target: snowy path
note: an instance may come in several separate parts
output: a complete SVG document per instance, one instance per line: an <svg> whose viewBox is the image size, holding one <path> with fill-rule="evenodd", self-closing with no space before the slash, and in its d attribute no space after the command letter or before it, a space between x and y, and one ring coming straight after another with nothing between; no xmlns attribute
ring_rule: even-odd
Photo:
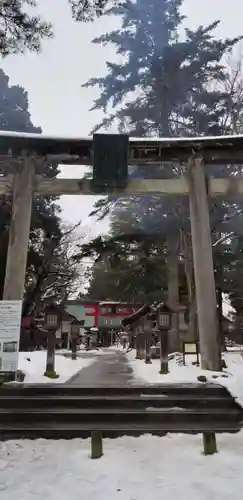
<svg viewBox="0 0 243 500"><path fill-rule="evenodd" d="M117 385L126 385L131 383L133 371L129 364L125 354L121 350L107 349L107 353L103 348L103 352L102 356L97 355L96 360L89 366L85 368L73 377L67 382L77 385L84 386L110 385L108 386Z"/></svg>

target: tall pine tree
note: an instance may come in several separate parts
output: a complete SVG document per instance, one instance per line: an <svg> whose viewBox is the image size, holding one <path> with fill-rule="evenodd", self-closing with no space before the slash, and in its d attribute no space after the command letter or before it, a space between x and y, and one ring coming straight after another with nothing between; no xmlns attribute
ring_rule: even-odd
<svg viewBox="0 0 243 500"><path fill-rule="evenodd" d="M97 38L92 42L105 45L111 42L116 48L117 55L123 58L123 64L107 62L107 76L100 78L92 78L83 87L92 87L98 85L101 92L92 109L98 109L104 112L105 117L95 130L102 128L109 128L112 122L116 123L121 131L126 131L133 135L154 135L158 136L179 135L218 135L232 131L232 124L228 118L235 106L234 95L231 90L227 91L224 85L228 78L227 68L222 61L224 56L230 52L241 38L217 40L214 35L219 22L217 21L205 27L201 26L194 30L186 29L183 39L179 36L183 19L180 13L182 0L137 0L133 2L126 2L126 7L112 7L106 15L122 16L122 28ZM187 202L179 199L171 200L155 197L133 197L128 203L126 199L102 201L96 205L98 213L107 212L108 201L112 203L112 234L127 231L129 221L131 233L138 224L145 232L161 232L163 238L168 230L178 233L181 228L187 234L190 228ZM148 177L164 178L181 175L185 168L179 165L138 167L133 174ZM223 220L228 206L216 210L215 220ZM227 167L209 170L225 176ZM110 106L114 111L109 114Z"/></svg>
<svg viewBox="0 0 243 500"><path fill-rule="evenodd" d="M219 20L206 27L201 26L194 31L186 29L184 41L178 37L184 17L179 13L183 0L138 0L126 2L126 7L112 7L106 15L122 16L122 28L94 39L92 43L105 45L110 43L115 46L117 55L125 60L122 64L107 62L107 76L100 78L91 78L83 87L99 86L101 93L92 108L102 110L106 115L109 104L115 111L106 117L95 129L109 127L112 121L116 119L119 126L128 130L130 134L167 136L171 135L188 134L197 130L198 134L213 134L215 106L221 104L222 110L217 109L217 132L220 124L221 112L225 114L225 91L210 90L208 84L214 81L223 81L226 77L222 57L233 48L240 38L221 40L215 39L214 32L218 25ZM207 106L211 113L203 113L203 121L195 114L200 94L201 108ZM190 122L190 110L195 123ZM204 122L208 115L208 123Z"/></svg>

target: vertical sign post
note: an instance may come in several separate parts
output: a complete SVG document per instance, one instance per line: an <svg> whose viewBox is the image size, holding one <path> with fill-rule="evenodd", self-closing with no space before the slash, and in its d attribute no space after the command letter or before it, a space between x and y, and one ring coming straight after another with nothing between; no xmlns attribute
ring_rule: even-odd
<svg viewBox="0 0 243 500"><path fill-rule="evenodd" d="M19 341L20 337L21 320L22 310L22 300L2 300L0 303L0 372L8 373L11 372L13 373L17 371L18 367Z"/></svg>

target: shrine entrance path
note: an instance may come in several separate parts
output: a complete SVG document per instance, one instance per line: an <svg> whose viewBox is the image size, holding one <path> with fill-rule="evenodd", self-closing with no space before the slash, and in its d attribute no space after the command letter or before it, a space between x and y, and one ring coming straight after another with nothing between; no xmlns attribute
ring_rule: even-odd
<svg viewBox="0 0 243 500"><path fill-rule="evenodd" d="M68 380L67 384L72 384L78 386L121 386L130 385L134 382L132 369L127 361L125 353L120 350L111 349L107 348L108 349L102 349L102 354L97 353L90 351L91 356L96 358L93 363L76 374L72 378ZM88 353L78 355L83 357L90 354Z"/></svg>

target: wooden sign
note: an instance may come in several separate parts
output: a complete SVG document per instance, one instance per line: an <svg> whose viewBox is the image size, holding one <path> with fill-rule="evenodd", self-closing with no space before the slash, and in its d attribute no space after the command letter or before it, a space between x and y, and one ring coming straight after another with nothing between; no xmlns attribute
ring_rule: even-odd
<svg viewBox="0 0 243 500"><path fill-rule="evenodd" d="M185 366L185 356L188 355L196 355L197 366L198 365L199 367L199 342L183 342L183 363Z"/></svg>

